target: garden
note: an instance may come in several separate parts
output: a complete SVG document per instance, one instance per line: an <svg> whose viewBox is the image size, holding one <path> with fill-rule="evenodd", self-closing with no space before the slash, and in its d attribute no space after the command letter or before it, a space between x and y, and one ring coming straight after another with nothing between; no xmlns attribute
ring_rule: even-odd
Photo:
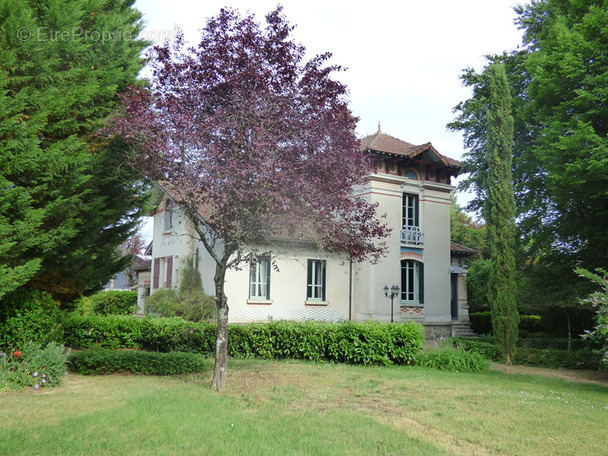
<svg viewBox="0 0 608 456"><path fill-rule="evenodd" d="M595 369L597 375L585 383L544 377L548 371L532 375L505 373L500 352L491 336L472 339L447 339L431 350L418 323L348 322L336 323L275 321L268 324L232 325L229 329L229 382L223 395L209 391L217 326L204 318L193 322L180 317L134 316L135 294L130 292L104 292L79 301L70 312L60 311L55 302L43 293L26 292L17 298L24 304L2 315L0 367L0 454L79 454L541 454L600 454L603 450L608 407L608 380L598 372L601 351L594 349L591 341L577 340L567 350L567 340L522 338L514 364L569 369ZM522 320L523 333L541 323Z"/></svg>

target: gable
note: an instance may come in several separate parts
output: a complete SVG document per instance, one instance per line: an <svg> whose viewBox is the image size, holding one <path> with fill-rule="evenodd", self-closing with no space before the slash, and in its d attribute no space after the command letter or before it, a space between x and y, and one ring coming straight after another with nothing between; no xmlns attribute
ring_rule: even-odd
<svg viewBox="0 0 608 456"><path fill-rule="evenodd" d="M450 183L450 177L457 176L461 168L459 161L441 155L430 142L420 145L415 145L383 133L379 130L375 135L366 136L360 140L360 150L377 158L376 167L376 172L390 174L412 178L412 171L416 170L415 174L422 180Z"/></svg>

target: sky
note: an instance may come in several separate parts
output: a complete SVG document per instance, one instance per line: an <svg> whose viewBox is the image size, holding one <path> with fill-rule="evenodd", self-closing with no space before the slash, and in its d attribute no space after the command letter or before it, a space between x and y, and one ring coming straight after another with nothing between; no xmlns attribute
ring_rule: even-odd
<svg viewBox="0 0 608 456"><path fill-rule="evenodd" d="M283 11L289 22L296 26L293 37L307 48L307 57L326 52L332 52L331 63L347 68L336 76L349 87L350 108L360 119L357 129L358 136L376 133L380 122L382 132L416 145L431 142L442 155L461 160L464 151L462 133L448 131L446 125L454 119L453 107L470 97L470 89L463 87L459 77L465 68L470 67L480 70L485 63L484 55L515 49L521 44L521 32L514 23L516 15L512 7L522 2L515 0L379 0L362 2L341 0L282 0ZM137 0L134 6L143 13L145 24L144 37L162 42L175 36L175 26L181 28L188 43L196 44L207 18L217 15L223 6L239 9L242 14L253 13L262 24L265 15L277 6L277 0ZM458 201L462 205L470 198L465 194L458 194Z"/></svg>

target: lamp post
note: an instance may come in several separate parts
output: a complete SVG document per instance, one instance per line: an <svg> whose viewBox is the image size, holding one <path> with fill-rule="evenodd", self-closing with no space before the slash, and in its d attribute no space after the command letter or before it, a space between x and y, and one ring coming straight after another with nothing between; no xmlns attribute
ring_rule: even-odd
<svg viewBox="0 0 608 456"><path fill-rule="evenodd" d="M385 285L384 288L385 297L389 298L390 296L391 304L391 323L395 322L394 321L393 313L394 313L393 301L395 297L399 294L399 287L395 285L394 285L389 289L388 285ZM390 295L389 297L389 293L390 291Z"/></svg>

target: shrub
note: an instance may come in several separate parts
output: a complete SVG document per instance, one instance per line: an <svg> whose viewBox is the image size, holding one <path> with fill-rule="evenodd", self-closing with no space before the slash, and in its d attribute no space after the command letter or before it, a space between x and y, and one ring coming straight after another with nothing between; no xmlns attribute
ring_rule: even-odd
<svg viewBox="0 0 608 456"><path fill-rule="evenodd" d="M586 349L572 351L549 349L519 348L513 360L514 364L533 366L554 369L596 369L600 368L601 356L596 350Z"/></svg>
<svg viewBox="0 0 608 456"><path fill-rule="evenodd" d="M189 373L200 372L210 367L209 363L202 357L196 354L175 352L171 353L160 353L136 351L115 351L99 349L93 349L71 354L68 360L70 370L81 375L100 375L114 373L131 373L151 375L175 375Z"/></svg>
<svg viewBox="0 0 608 456"><path fill-rule="evenodd" d="M491 312L487 311L483 312L471 313L469 317L471 324L471 328L475 333L480 334L491 334L492 332Z"/></svg>
<svg viewBox="0 0 608 456"><path fill-rule="evenodd" d="M137 291L102 291L84 299L83 307L86 309L87 307L91 308L94 314L101 315L132 315L135 311L137 307Z"/></svg>
<svg viewBox="0 0 608 456"><path fill-rule="evenodd" d="M478 353L467 351L462 348L453 348L448 345L444 345L436 349L424 352L419 354L416 359L416 364L426 367L455 372L485 372L489 370L490 361Z"/></svg>
<svg viewBox="0 0 608 456"><path fill-rule="evenodd" d="M359 323L347 322L343 323L297 322L280 321L264 324L230 325L228 351L229 356L238 358L257 357L267 359L289 358L316 361L332 361L356 364L383 365L411 363L424 343L422 327L415 323L393 324L373 322ZM140 318L121 316L109 316L81 317L73 315L64 321L66 345L82 349L94 347L113 348L139 348L144 350L164 352L193 352L211 356L215 354L216 324L187 322L178 318Z"/></svg>
<svg viewBox="0 0 608 456"><path fill-rule="evenodd" d="M67 357L70 353L63 346L52 342L44 347L36 342L29 342L22 349L7 353L0 353L0 390L22 388L30 386L36 389L47 387L60 386L66 371Z"/></svg>
<svg viewBox="0 0 608 456"><path fill-rule="evenodd" d="M471 313L469 316L471 324L471 329L478 334L492 334L492 329L491 312L486 311L484 312ZM532 315L520 315L520 322L518 327L521 335L538 333L542 333L544 330L544 324L543 320L540 316Z"/></svg>
<svg viewBox="0 0 608 456"><path fill-rule="evenodd" d="M0 352L12 352L18 347L23 347L29 341L41 343L56 342L61 340L63 333L63 329L60 323L61 312L58 303L54 302L49 294L26 288L22 288L2 297L0 301Z"/></svg>
<svg viewBox="0 0 608 456"><path fill-rule="evenodd" d="M503 359L503 355L499 350L495 343L491 342L461 338L451 338L449 341L454 348L459 349L463 349L480 355L487 359L495 361L500 361Z"/></svg>
<svg viewBox="0 0 608 456"><path fill-rule="evenodd" d="M580 300L581 304L592 305L596 310L596 324L595 329L587 334L586 337L591 339L602 348L597 351L601 358L601 368L608 372L608 271L601 268L596 269L596 274L579 267L576 271L579 276L587 278L594 283L599 286L600 290L593 293L584 299Z"/></svg>
<svg viewBox="0 0 608 456"><path fill-rule="evenodd" d="M540 334L544 334L544 324L541 316L535 315L520 315L520 321L519 325L520 337L526 337L527 335Z"/></svg>
<svg viewBox="0 0 608 456"><path fill-rule="evenodd" d="M117 315L100 316L96 315L84 317L73 314L63 320L64 334L64 343L72 348L83 349L94 347L113 348L134 348L139 347L140 343L142 323L142 319L131 316Z"/></svg>
<svg viewBox="0 0 608 456"><path fill-rule="evenodd" d="M207 321L215 316L215 303L213 297L205 294L202 285L200 274L194 266L192 257L188 256L182 261L181 278L178 293L172 289L162 289L147 297L145 302L146 312L164 317L178 317L189 321L196 322Z"/></svg>

